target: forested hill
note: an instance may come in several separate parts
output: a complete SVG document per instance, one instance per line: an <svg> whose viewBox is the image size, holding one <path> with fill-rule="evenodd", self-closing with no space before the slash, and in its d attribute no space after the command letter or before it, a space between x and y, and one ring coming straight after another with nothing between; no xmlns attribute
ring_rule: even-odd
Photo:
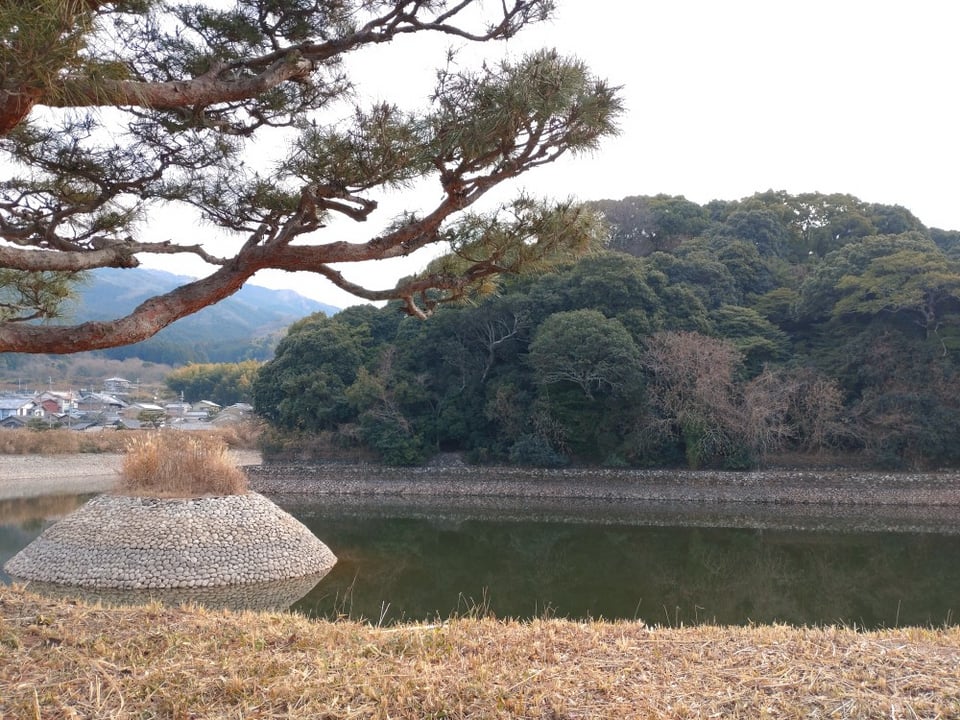
<svg viewBox="0 0 960 720"><path fill-rule="evenodd" d="M246 359L266 359L272 356L275 344L284 329L294 321L314 313L333 314L337 308L314 301L288 290L274 290L254 285L246 285L234 295L193 315L183 318L147 340L133 345L100 351L104 357L120 360L133 357L160 364L180 365L189 362L233 362ZM120 270L106 268L93 271L79 288L78 298L64 309L70 322L114 318L130 311L145 299L175 289L186 279L166 272L141 268Z"/></svg>
<svg viewBox="0 0 960 720"><path fill-rule="evenodd" d="M274 425L290 433L307 433L327 451L369 449L388 462L413 464L440 450L465 450L473 459L536 464L679 465L739 468L758 465L778 453L841 453L887 467L960 466L960 375L960 233L927 228L906 208L868 203L847 195L794 195L770 191L737 201L716 201L702 206L677 196L635 197L597 202L611 226L609 248L553 274L510 280L499 294L467 306L443 309L427 322L403 318L394 308L353 307L331 318L317 317L294 324L255 384L255 405Z"/></svg>

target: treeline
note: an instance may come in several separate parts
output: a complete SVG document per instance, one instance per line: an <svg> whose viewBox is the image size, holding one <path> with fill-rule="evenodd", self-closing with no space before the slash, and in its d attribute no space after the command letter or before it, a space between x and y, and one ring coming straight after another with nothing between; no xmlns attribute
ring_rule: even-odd
<svg viewBox="0 0 960 720"><path fill-rule="evenodd" d="M702 206L677 196L635 197L594 203L611 225L608 248L553 274L510 279L498 294L468 306L442 308L427 322L405 318L394 308L352 307L330 318L317 315L294 324L251 385L255 408L275 428L274 446L311 444L324 454L368 451L389 464L416 464L441 451L463 451L474 461L558 465L570 462L624 466L754 467L781 453L839 453L892 469L960 465L957 353L960 348L960 233L927 228L903 207L866 203L850 195L792 194L770 191L737 201L715 201Z"/></svg>
<svg viewBox="0 0 960 720"><path fill-rule="evenodd" d="M263 363L253 360L233 363L199 363L189 364L170 373L165 380L166 387L177 395L194 402L207 399L224 407L251 400L253 383Z"/></svg>

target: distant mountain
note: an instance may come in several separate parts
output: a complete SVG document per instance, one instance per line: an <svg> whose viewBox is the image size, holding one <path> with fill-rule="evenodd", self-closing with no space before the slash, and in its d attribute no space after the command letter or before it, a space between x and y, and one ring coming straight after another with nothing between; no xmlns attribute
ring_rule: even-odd
<svg viewBox="0 0 960 720"><path fill-rule="evenodd" d="M273 290L254 285L247 285L232 296L193 315L181 319L148 340L129 346L102 351L102 355L115 359L137 357L152 362L178 365L188 362L234 362L246 359L270 359L277 341L287 327L297 320L314 313L335 314L339 308L312 300L290 290ZM80 287L77 300L65 308L66 320L71 323L115 318L125 315L149 297L168 292L192 279L161 271L137 268L133 269L99 269L91 272L89 281Z"/></svg>

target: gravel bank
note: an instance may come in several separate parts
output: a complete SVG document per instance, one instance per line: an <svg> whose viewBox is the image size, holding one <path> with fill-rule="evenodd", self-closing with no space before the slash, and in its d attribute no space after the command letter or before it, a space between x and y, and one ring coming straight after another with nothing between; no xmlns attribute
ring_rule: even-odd
<svg viewBox="0 0 960 720"><path fill-rule="evenodd" d="M0 499L6 499L59 494L76 494L107 491L113 487L123 458L118 454L81 454L77 455L0 455Z"/></svg>
<svg viewBox="0 0 960 720"><path fill-rule="evenodd" d="M6 499L61 494L78 494L109 491L114 485L122 464L123 454L51 454L47 455L0 455L0 500ZM260 453L253 451L231 451L240 465L260 464Z"/></svg>
<svg viewBox="0 0 960 720"><path fill-rule="evenodd" d="M247 467L252 489L268 495L343 495L409 497L484 497L548 499L636 500L670 502L915 506L960 506L960 473L897 473L893 474L837 471L759 471L742 473L709 471L582 469L547 470L497 467L390 468L368 465L296 465L264 464Z"/></svg>
<svg viewBox="0 0 960 720"><path fill-rule="evenodd" d="M775 470L740 473L705 471L580 469L548 470L457 465L439 468L389 468L372 465L334 464L261 464L260 454L254 451L235 451L235 457L246 470L253 490L268 495L433 497L438 498L477 497L615 500L642 500L662 502L755 503L830 505L960 506L960 473L874 473L855 471L817 471ZM89 455L0 455L0 499L56 494L109 491L122 464L122 455L93 454Z"/></svg>

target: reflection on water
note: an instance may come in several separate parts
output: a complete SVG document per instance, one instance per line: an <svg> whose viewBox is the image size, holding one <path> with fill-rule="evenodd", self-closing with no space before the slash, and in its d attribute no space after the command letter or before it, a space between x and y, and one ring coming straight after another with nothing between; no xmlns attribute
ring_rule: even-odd
<svg viewBox="0 0 960 720"><path fill-rule="evenodd" d="M281 581L217 587L192 588L146 589L79 588L75 586L33 581L24 584L29 589L43 595L115 605L146 604L157 600L171 607L186 604L196 604L211 608L239 610L281 611L289 609L293 603L304 597L323 578L322 574Z"/></svg>
<svg viewBox="0 0 960 720"><path fill-rule="evenodd" d="M953 624L960 604L960 528L957 508L925 508L915 516L902 509L844 509L726 505L668 506L661 504L539 502L518 506L495 501L474 501L465 506L396 501L392 507L381 502L330 499L322 503L286 507L329 545L340 561L327 577L293 608L308 615L327 617L348 615L378 622L443 618L455 613L488 612L500 617L638 618L652 624L783 622L794 624L844 623L861 627Z"/></svg>
<svg viewBox="0 0 960 720"><path fill-rule="evenodd" d="M309 616L364 618L374 622L444 618L456 613L487 612L502 617L640 618L649 623L673 624L703 621L731 624L778 621L799 624L845 623L862 627L954 624L960 597L960 509L770 507L747 505L688 505L569 502L444 501L329 498L311 504L299 498L273 498L329 546L340 561L320 583L300 588L305 595L292 608ZM5 561L36 537L57 513L48 507L33 514L21 505L14 515L0 503L0 560ZM244 606L268 607L248 599Z"/></svg>
<svg viewBox="0 0 960 720"><path fill-rule="evenodd" d="M10 558L35 539L48 527L61 518L85 504L95 494L81 495L51 495L28 498L16 498L0 500L0 582L9 583L12 579L1 569Z"/></svg>

